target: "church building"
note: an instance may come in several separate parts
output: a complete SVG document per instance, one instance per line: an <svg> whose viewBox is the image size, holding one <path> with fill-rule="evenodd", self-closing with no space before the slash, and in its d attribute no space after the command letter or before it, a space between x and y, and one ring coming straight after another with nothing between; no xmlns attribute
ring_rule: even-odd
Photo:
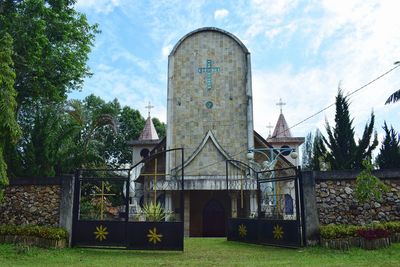
<svg viewBox="0 0 400 267"><path fill-rule="evenodd" d="M206 27L192 31L179 40L170 53L168 61L167 126L166 138L159 140L149 116L140 139L132 142L133 150L133 161L138 162L149 153L176 148L184 148L184 193L185 221L184 228L186 236L225 236L227 218L240 216L240 214L257 214L256 186L247 188L240 206L238 192L227 192L226 187L226 160L233 159L250 164L247 154L260 148L265 149L288 147L297 149L304 139L292 137L282 112L279 118L273 134L267 140L253 130L253 102L250 53L244 44L233 34L217 28ZM157 192L157 198L162 202L166 210L174 211L176 203L174 189ZM167 154L163 163L166 174L170 174L177 159L172 155ZM297 165L294 161L280 154L277 166L281 167ZM253 160L260 162L264 156L256 153Z"/></svg>

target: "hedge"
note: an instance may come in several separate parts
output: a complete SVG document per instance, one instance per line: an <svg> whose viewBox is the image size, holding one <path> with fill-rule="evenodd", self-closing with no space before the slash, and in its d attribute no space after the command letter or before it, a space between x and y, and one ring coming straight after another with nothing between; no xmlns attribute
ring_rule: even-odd
<svg viewBox="0 0 400 267"><path fill-rule="evenodd" d="M320 234L321 238L328 239L333 239L353 237L357 237L359 231L376 230L386 230L393 234L394 233L400 233L400 221L396 221L394 222L390 222L376 223L368 225L363 226L347 225L334 225L332 224L324 226L320 226Z"/></svg>
<svg viewBox="0 0 400 267"><path fill-rule="evenodd" d="M8 235L27 236L31 236L43 238L53 240L64 240L68 238L68 233L65 229L56 227L41 226L25 225L21 226L11 225L0 225L0 235Z"/></svg>

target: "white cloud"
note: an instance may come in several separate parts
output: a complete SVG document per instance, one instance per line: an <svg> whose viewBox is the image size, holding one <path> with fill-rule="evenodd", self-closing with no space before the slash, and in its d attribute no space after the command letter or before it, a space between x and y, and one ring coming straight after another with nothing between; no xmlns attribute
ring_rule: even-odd
<svg viewBox="0 0 400 267"><path fill-rule="evenodd" d="M107 14L113 11L115 7L119 6L120 2L120 0L78 0L76 3L76 7L79 9L92 9L97 13L102 13Z"/></svg>
<svg viewBox="0 0 400 267"><path fill-rule="evenodd" d="M229 15L229 11L226 9L219 9L215 11L214 14L214 19L216 20L220 20L225 18Z"/></svg>
<svg viewBox="0 0 400 267"><path fill-rule="evenodd" d="M167 45L162 47L162 56L164 57L168 57L173 47L173 45L169 44Z"/></svg>

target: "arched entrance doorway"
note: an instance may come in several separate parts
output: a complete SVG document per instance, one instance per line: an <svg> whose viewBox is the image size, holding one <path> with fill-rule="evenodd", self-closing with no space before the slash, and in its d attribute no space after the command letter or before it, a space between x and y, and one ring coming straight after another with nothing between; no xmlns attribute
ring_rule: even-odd
<svg viewBox="0 0 400 267"><path fill-rule="evenodd" d="M220 202L215 199L211 199L204 207L203 212L203 237L221 237L226 236L225 210L223 206Z"/></svg>

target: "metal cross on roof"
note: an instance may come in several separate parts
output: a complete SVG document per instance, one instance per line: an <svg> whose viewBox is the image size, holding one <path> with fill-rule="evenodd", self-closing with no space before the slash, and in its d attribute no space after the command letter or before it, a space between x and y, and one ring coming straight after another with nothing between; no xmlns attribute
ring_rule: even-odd
<svg viewBox="0 0 400 267"><path fill-rule="evenodd" d="M283 102L281 98L280 99L279 101L276 105L280 106L280 112L282 115L282 106L286 105L287 104Z"/></svg>
<svg viewBox="0 0 400 267"><path fill-rule="evenodd" d="M152 106L150 102L149 102L147 106L144 107L147 109L148 109L148 115L150 118L150 113L152 108L154 108L154 106Z"/></svg>
<svg viewBox="0 0 400 267"><path fill-rule="evenodd" d="M271 135L271 129L275 128L271 125L270 121L267 127L266 125L266 127L269 131L268 137L272 136Z"/></svg>

